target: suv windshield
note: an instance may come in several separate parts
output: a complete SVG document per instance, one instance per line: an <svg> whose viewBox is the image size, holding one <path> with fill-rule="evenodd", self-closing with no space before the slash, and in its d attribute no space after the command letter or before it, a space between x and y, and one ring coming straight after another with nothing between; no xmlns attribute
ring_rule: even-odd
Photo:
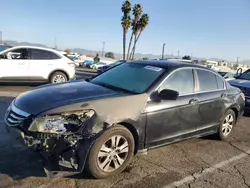
<svg viewBox="0 0 250 188"><path fill-rule="evenodd" d="M75 57L68 56L67 54L63 54L63 55L72 61L76 60L73 58Z"/></svg>
<svg viewBox="0 0 250 188"><path fill-rule="evenodd" d="M165 69L157 67L147 65L143 64L129 63L125 63L123 64L113 68L106 72L98 76L91 80L91 82L95 84L100 85L114 89L118 89L138 94L145 92L151 85L165 70Z"/></svg>
<svg viewBox="0 0 250 188"><path fill-rule="evenodd" d="M239 76L238 79L250 80L250 69L246 71Z"/></svg>

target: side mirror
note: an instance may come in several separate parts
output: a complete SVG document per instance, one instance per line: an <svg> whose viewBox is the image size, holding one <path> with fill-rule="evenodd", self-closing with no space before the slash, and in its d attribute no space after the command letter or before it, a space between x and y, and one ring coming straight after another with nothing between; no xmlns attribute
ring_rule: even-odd
<svg viewBox="0 0 250 188"><path fill-rule="evenodd" d="M228 77L230 76L226 76L226 77L223 78L225 79L230 78Z"/></svg>
<svg viewBox="0 0 250 188"><path fill-rule="evenodd" d="M154 101L158 102L162 100L176 100L178 98L179 94L180 93L174 90L166 89L162 90L160 92L156 91L151 94L150 98Z"/></svg>

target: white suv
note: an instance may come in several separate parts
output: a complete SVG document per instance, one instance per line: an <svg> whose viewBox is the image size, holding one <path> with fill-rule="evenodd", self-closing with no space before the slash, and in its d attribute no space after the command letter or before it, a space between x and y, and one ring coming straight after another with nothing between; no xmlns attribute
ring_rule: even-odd
<svg viewBox="0 0 250 188"><path fill-rule="evenodd" d="M28 81L39 82L37 81L55 83L63 82L75 79L75 63L71 59L67 57L66 53L51 49L29 46L19 46L10 48L0 52L0 82L5 81Z"/></svg>

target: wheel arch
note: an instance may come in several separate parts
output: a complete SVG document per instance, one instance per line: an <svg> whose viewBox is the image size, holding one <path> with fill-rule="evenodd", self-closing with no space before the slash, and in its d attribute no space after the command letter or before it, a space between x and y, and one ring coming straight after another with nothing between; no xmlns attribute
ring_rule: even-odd
<svg viewBox="0 0 250 188"><path fill-rule="evenodd" d="M226 112L229 110L233 110L235 114L236 119L236 123L237 121L239 116L240 108L240 107L235 104L235 105L230 106L227 110Z"/></svg>
<svg viewBox="0 0 250 188"><path fill-rule="evenodd" d="M136 154L138 152L139 146L139 135L138 131L131 123L125 122L122 122L118 123L118 124L123 126L127 128L131 133L133 136L135 144L134 150L134 154Z"/></svg>
<svg viewBox="0 0 250 188"><path fill-rule="evenodd" d="M60 69L56 69L56 70L51 71L48 77L48 81L50 81L52 75L56 72L61 72L65 74L68 80L69 80L69 74L64 70Z"/></svg>

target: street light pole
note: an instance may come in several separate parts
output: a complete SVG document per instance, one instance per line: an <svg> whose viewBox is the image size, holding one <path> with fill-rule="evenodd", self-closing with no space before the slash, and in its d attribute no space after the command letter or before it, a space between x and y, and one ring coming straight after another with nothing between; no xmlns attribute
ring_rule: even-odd
<svg viewBox="0 0 250 188"><path fill-rule="evenodd" d="M162 50L162 60L164 60L164 54L165 46L166 44L164 42Z"/></svg>
<svg viewBox="0 0 250 188"><path fill-rule="evenodd" d="M2 38L2 31L0 31L0 45L4 44L3 43Z"/></svg>
<svg viewBox="0 0 250 188"><path fill-rule="evenodd" d="M102 55L103 58L105 46L105 42L103 42Z"/></svg>

